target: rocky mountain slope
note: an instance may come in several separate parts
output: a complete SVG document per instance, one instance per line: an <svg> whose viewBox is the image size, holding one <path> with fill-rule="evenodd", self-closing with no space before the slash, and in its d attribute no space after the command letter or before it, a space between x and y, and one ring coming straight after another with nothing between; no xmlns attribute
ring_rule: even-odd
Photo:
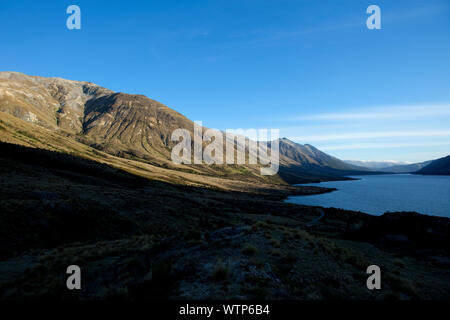
<svg viewBox="0 0 450 320"><path fill-rule="evenodd" d="M302 182L314 182L318 181L343 179L342 177L349 175L370 174L375 173L366 168L349 164L339 159L329 155L308 144L302 145L289 140L288 138L279 139L280 163L280 169L279 174L283 180L289 183L298 183L300 177Z"/></svg>
<svg viewBox="0 0 450 320"><path fill-rule="evenodd" d="M290 160L289 164L304 165L314 165L326 167L338 170L345 170L366 171L367 169L363 167L349 164L335 157L329 155L323 152L311 145L307 144L304 145L293 142L286 138L281 138L283 139L279 139L279 146L280 154L284 156Z"/></svg>
<svg viewBox="0 0 450 320"><path fill-rule="evenodd" d="M51 129L77 135L81 135L97 147L105 149L111 153L125 152L143 157L147 155L155 155L163 152L165 159L170 153L167 147L171 145L170 134L175 128L188 128L193 126L191 121L180 114L156 101L140 95L130 95L122 93L117 93L94 84L87 82L74 81L56 78L48 78L29 76L13 72L0 72L0 110L26 121Z"/></svg>
<svg viewBox="0 0 450 320"><path fill-rule="evenodd" d="M298 183L308 181L336 180L347 174L355 174L366 169L347 164L322 152L310 145L300 145L286 139L280 139L280 170L277 176L261 176L257 165L234 166L230 165L176 165L171 160L171 150L177 142L171 141L171 134L175 129L183 128L189 131L193 137L194 123L179 113L156 101L141 95L118 93L88 82L30 76L15 72L0 72L0 109L4 129L0 135L2 141L61 151L67 149L67 144L76 145L78 155L87 156L85 145L93 149L89 151L92 155L96 150L124 159L142 162L161 168L201 175L270 183ZM23 121L19 122L7 117L7 114ZM36 130L37 126L46 130ZM18 131L29 132L24 135Z"/></svg>

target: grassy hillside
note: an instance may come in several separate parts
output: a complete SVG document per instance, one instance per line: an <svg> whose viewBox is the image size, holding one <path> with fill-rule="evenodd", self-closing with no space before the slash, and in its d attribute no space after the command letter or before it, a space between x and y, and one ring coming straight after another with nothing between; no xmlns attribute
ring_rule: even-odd
<svg viewBox="0 0 450 320"><path fill-rule="evenodd" d="M407 299L448 298L450 280L446 265L449 219L407 214L391 214L384 217L374 217L359 213L333 209L320 209L280 202L288 194L307 194L326 191L309 187L253 192L222 191L201 187L191 187L146 179L98 162L57 152L0 143L0 300L64 300L87 299L139 300L168 298L183 299L341 299ZM377 263L383 270L383 291L366 290L366 266ZM82 291L68 291L65 286L65 270L71 263L82 267ZM424 238L428 238L417 246L414 242Z"/></svg>
<svg viewBox="0 0 450 320"><path fill-rule="evenodd" d="M119 169L148 178L178 184L197 186L202 186L227 190L252 190L260 187L265 188L285 188L286 183L277 176L261 176L257 167L250 169L237 166L222 167L206 166L182 166L168 162L146 161L135 157L115 156L88 145L84 137L52 130L29 123L5 113L0 112L0 141L37 148L61 152L111 165ZM257 187L253 182L258 182Z"/></svg>

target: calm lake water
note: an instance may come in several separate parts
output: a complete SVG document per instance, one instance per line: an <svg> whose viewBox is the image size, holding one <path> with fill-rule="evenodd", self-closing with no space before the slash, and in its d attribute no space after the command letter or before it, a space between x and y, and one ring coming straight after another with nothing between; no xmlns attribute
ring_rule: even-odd
<svg viewBox="0 0 450 320"><path fill-rule="evenodd" d="M319 195L305 196L296 196L290 197L285 201L293 203L316 206L341 208L351 210L360 211L371 214L380 215L388 211L414 211L425 214L447 217L450 217L450 176L426 176L406 174L390 174L386 175L354 176L361 180L345 181L340 181L305 184L311 186L330 187L339 189L333 192Z"/></svg>

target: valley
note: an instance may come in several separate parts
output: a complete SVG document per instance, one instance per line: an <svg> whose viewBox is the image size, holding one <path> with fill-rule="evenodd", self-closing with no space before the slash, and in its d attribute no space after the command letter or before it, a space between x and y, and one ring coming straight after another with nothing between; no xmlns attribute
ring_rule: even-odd
<svg viewBox="0 0 450 320"><path fill-rule="evenodd" d="M309 145L301 145L284 138L279 139L280 165L278 175L260 176L260 165L212 165L174 164L169 156L175 144L170 138L172 131L178 128L193 130L193 122L177 112L147 97L114 92L91 83L52 78L32 77L17 73L1 72L0 80L0 300L64 300L229 299L449 299L450 285L448 240L450 219L422 215L411 212L387 213L378 217L355 211L301 205L283 202L288 196L327 193L336 189L292 184L349 179L347 175L376 174L365 168L348 164ZM383 269L383 290L369 291L366 286L366 267L374 263ZM65 269L72 264L79 265L83 273L82 290L67 291Z"/></svg>

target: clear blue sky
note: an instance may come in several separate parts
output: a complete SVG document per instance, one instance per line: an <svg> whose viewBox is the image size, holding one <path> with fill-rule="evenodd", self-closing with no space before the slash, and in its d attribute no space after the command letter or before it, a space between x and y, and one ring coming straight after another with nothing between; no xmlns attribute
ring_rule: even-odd
<svg viewBox="0 0 450 320"><path fill-rule="evenodd" d="M160 101L195 120L201 120L205 126L221 129L232 128L280 128L281 134L301 143L310 143L342 159L421 161L450 154L450 0L342 1L287 1L241 0L212 1L25 1L1 1L0 8L0 70L17 71L32 75L53 76L93 82L117 91L143 94ZM366 8L371 4L380 5L382 15L382 30L367 30L366 25ZM81 7L82 29L69 31L66 27L66 9L72 3Z"/></svg>

